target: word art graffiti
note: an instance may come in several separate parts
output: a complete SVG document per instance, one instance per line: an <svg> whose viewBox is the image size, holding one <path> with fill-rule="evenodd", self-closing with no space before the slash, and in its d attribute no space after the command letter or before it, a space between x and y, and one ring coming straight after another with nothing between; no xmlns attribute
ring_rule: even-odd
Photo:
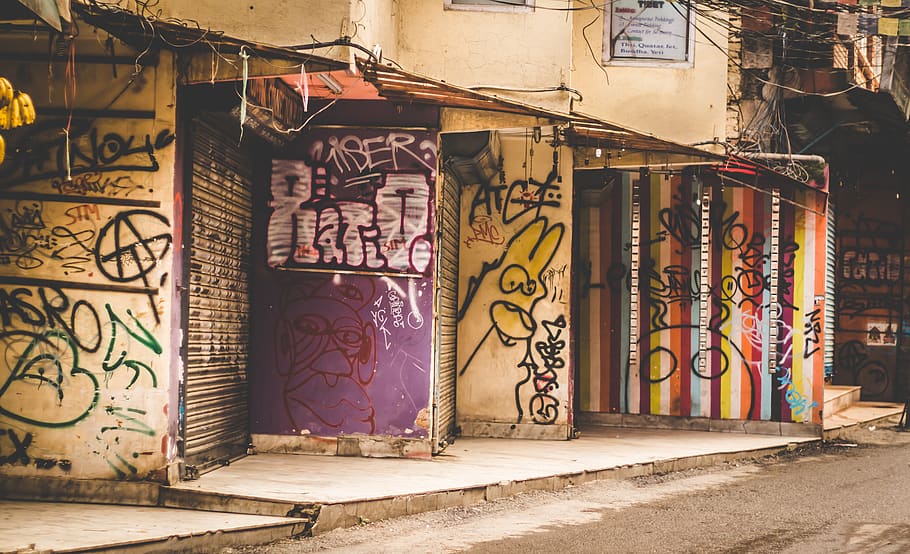
<svg viewBox="0 0 910 554"><path fill-rule="evenodd" d="M160 167L156 153L171 145L176 137L169 129L159 131L153 138L150 133L143 136L121 134L113 131L105 132L78 121L70 134L69 140L59 132L59 124L53 130L36 127L33 134L24 136L12 146L12 150L20 152L19 156L12 157L0 167L0 180L9 185L41 179L58 177L68 173L72 176L120 171L133 172L156 172Z"/></svg>
<svg viewBox="0 0 910 554"><path fill-rule="evenodd" d="M503 194L507 187L504 182L504 176L502 180L495 184L491 181L490 183L477 185L477 189L471 202L471 207L469 215L469 223L472 225L483 218L489 219L495 214L501 214L503 207ZM483 208L483 212L478 216L477 209Z"/></svg>
<svg viewBox="0 0 910 554"><path fill-rule="evenodd" d="M856 317L877 317L890 320L897 320L905 309L900 293L902 236L899 225L893 222L874 219L859 213L846 215L838 231L838 255L837 272L838 286L837 303L838 329L857 328L849 320Z"/></svg>
<svg viewBox="0 0 910 554"><path fill-rule="evenodd" d="M157 387L157 377L152 368L152 355L158 356L164 351L159 342L130 310L126 310L128 321L117 314L109 304L105 305L107 319L104 325L94 307L85 300L72 301L60 289L52 289L53 295L43 288L38 289L39 304L31 304L31 290L22 288L9 292L0 288L0 318L5 328L15 325L31 326L44 331L17 329L0 332L0 343L5 349L3 356L13 367L0 386L0 413L22 422L43 427L64 427L74 425L92 413L100 396L100 383L97 374L103 374L107 385L121 369L128 371L126 389L133 387L142 375L146 375L152 387ZM93 353L104 352L100 367L88 368L80 360L81 353ZM106 349L101 350L102 340L107 335ZM30 398L28 403L19 402L19 398ZM141 357L150 351L149 358Z"/></svg>
<svg viewBox="0 0 910 554"><path fill-rule="evenodd" d="M100 316L92 304L84 300L72 301L63 290L55 287L38 287L36 299L31 290L23 287L10 290L0 288L0 324L4 329L16 325L22 325L59 331L79 349L88 353L98 352L102 343L103 330ZM124 342L123 334L118 341L118 329L122 329L128 339L132 339L158 355L162 354L162 347L151 333L128 308L126 313L133 326L128 324L114 312L110 304L105 304L108 317L109 339L102 363L102 368L108 378L121 367L130 369L134 374L126 388L130 388L144 371L149 374L153 387L157 385L157 378L148 363L127 357L130 344Z"/></svg>
<svg viewBox="0 0 910 554"><path fill-rule="evenodd" d="M557 370L562 370L566 364L563 354L567 341L561 336L567 325L564 316L560 315L555 321L543 321L542 325L546 332L546 340L535 342L535 348L542 360L543 367L532 367L534 392L530 402L530 409L532 420L536 423L552 423L557 419L559 402L557 398L551 394L559 386L557 382Z"/></svg>
<svg viewBox="0 0 910 554"><path fill-rule="evenodd" d="M464 245L468 248L477 243L496 245L504 244L505 240L502 229L496 225L489 216L478 216L469 226L470 235L464 241Z"/></svg>
<svg viewBox="0 0 910 554"><path fill-rule="evenodd" d="M67 224L48 227L44 221L43 206L42 202L20 202L14 207L6 210L6 214L0 212L0 265L13 265L22 270L34 270L51 261L61 262L64 275L84 272L91 260L95 230L92 223L82 227L73 227L78 221L93 221L100 219L96 206L83 208L75 207L66 213L70 220Z"/></svg>
<svg viewBox="0 0 910 554"><path fill-rule="evenodd" d="M863 315L877 315L882 314L887 317L892 314L900 314L903 304L900 298L891 293L871 294L855 294L845 287L845 290L837 295L837 312L839 317L851 318Z"/></svg>
<svg viewBox="0 0 910 554"><path fill-rule="evenodd" d="M794 416L799 416L808 411L819 406L817 402L813 401L810 403L806 397L797 389L792 380L791 375L791 369L787 368L784 374L777 377L780 384L778 390L785 390L785 398Z"/></svg>
<svg viewBox="0 0 910 554"><path fill-rule="evenodd" d="M429 174L430 179L435 179L437 152L436 143L428 138L420 138L411 133L403 132L391 132L383 136L362 137L352 134L341 137L331 136L324 140L315 142L310 149L310 159L319 160L330 170L338 174L360 174L385 170L393 172L418 167Z"/></svg>
<svg viewBox="0 0 910 554"><path fill-rule="evenodd" d="M431 217L432 213L431 183L426 172L376 172L340 180L323 165L308 165L305 161L277 160L273 164L271 215L268 228L268 264L273 267L307 267L314 266L375 271L413 272L422 273L429 267L432 255Z"/></svg>
<svg viewBox="0 0 910 554"><path fill-rule="evenodd" d="M558 151L554 150L552 168L543 182L537 181L533 177L526 180L517 180L507 187L502 173L498 183L479 184L471 202L469 222L473 230L475 223L489 220L494 214L501 214L503 223L508 224L529 213L534 217L540 217L542 208L560 208L563 195L560 191L559 162Z"/></svg>
<svg viewBox="0 0 910 554"><path fill-rule="evenodd" d="M60 330L81 349L90 353L97 352L101 343L101 321L95 308L85 300L72 301L63 290L55 287L38 287L34 294L31 289L22 287L10 290L0 287L0 324L5 329L15 326L25 326Z"/></svg>
<svg viewBox="0 0 910 554"><path fill-rule="evenodd" d="M805 336L804 341L803 358L808 359L820 350L820 346L822 330L821 309L816 309L804 315L804 332Z"/></svg>
<svg viewBox="0 0 910 554"><path fill-rule="evenodd" d="M133 191L144 187L134 183L129 175L110 176L97 172L93 172L75 176L68 180L61 177L56 177L51 180L51 188L61 195L94 196L109 196L114 197L121 194L125 196Z"/></svg>
<svg viewBox="0 0 910 554"><path fill-rule="evenodd" d="M551 171L543 182L539 182L531 178L527 180L518 180L512 183L508 190L502 212L503 223L509 224L525 214L531 213L536 217L540 217L542 208L560 208L562 195L559 191L559 187L557 183L558 167L558 155L554 151L554 162Z"/></svg>
<svg viewBox="0 0 910 554"><path fill-rule="evenodd" d="M154 303L155 289L167 279L165 271L153 282L149 277L161 269L163 261L169 252L172 241L169 220L162 214L148 210L127 210L116 213L97 231L96 226L103 219L98 204L83 204L70 207L62 215L70 221L49 228L45 221L43 205L39 202L24 202L7 211L9 215L0 213L0 264L14 264L21 270L47 269L48 264L56 264L63 276L90 271L92 261L103 276L115 283L128 283L139 281L149 290L148 295L157 324L159 315Z"/></svg>
<svg viewBox="0 0 910 554"><path fill-rule="evenodd" d="M388 286L387 292L383 295L379 295L373 303L373 307L370 312L374 326L382 334L385 350L390 350L392 346L392 331L387 327L390 323L394 328L403 329L407 328L416 330L422 327L423 319L416 307L408 304L403 297L404 293L389 278L385 278Z"/></svg>
<svg viewBox="0 0 910 554"><path fill-rule="evenodd" d="M842 253L840 263L840 278L845 281L858 282L871 286L875 286L887 283L895 283L900 279L901 269L901 262L899 253L894 252L862 251L851 249Z"/></svg>
<svg viewBox="0 0 910 554"><path fill-rule="evenodd" d="M32 461L28 454L28 449L32 443L33 437L32 433L26 432L21 440L14 429L10 429L4 430L0 428L0 437L5 436L8 440L12 449L11 453L4 455L2 454L3 450L0 450L0 465L15 464L20 463L23 465L27 465Z"/></svg>

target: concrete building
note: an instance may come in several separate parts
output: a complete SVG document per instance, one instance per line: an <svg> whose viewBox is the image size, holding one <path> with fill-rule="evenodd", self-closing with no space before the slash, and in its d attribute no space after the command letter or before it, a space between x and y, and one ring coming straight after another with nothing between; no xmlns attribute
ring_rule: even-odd
<svg viewBox="0 0 910 554"><path fill-rule="evenodd" d="M583 422L820 435L827 303L825 183L793 179L746 158L730 156L714 143L727 136L727 58L724 12L681 13L674 3L613 2L611 12L579 2L466 0L195 2L156 3L28 2L2 15L8 32L0 36L0 72L34 97L39 117L35 124L3 132L8 156L0 167L0 211L3 362L0 369L0 472L21 478L178 481L251 451L430 458L458 435L570 440Z"/></svg>

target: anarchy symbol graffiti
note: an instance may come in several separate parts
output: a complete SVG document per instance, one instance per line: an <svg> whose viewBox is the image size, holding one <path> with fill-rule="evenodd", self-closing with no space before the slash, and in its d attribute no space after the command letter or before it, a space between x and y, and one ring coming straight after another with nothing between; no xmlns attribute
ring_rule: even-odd
<svg viewBox="0 0 910 554"><path fill-rule="evenodd" d="M100 230L95 248L95 261L100 271L112 281L120 283L132 282L141 279L148 287L147 276L168 253L172 240L169 221L163 215L147 210L134 210L119 213Z"/></svg>

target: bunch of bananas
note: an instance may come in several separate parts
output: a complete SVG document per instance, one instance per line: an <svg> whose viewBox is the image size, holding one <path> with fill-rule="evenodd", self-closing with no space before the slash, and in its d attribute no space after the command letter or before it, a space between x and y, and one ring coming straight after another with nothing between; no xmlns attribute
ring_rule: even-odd
<svg viewBox="0 0 910 554"><path fill-rule="evenodd" d="M34 123L36 116L34 105L32 100L28 94L18 91L14 95L1 97L7 101L7 106L0 107L0 129L11 129ZM0 105L4 101L0 100Z"/></svg>
<svg viewBox="0 0 910 554"><path fill-rule="evenodd" d="M4 108L8 106L11 102L14 96L14 88L9 80L3 77L0 77L0 108Z"/></svg>
<svg viewBox="0 0 910 554"><path fill-rule="evenodd" d="M36 116L34 104L29 95L21 91L16 91L10 81L4 77L0 77L0 130L11 129L34 123ZM5 160L5 141L0 134L0 165Z"/></svg>

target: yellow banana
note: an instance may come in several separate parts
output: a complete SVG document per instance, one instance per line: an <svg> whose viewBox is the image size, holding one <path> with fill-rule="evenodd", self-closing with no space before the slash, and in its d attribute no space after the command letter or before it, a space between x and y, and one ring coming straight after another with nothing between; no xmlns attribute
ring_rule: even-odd
<svg viewBox="0 0 910 554"><path fill-rule="evenodd" d="M29 125L35 122L36 117L36 113L33 102L29 95L21 91L16 98L19 102L22 115L23 125Z"/></svg>
<svg viewBox="0 0 910 554"><path fill-rule="evenodd" d="M7 107L0 108L0 130L11 129L10 114L10 106L5 106Z"/></svg>
<svg viewBox="0 0 910 554"><path fill-rule="evenodd" d="M0 135L0 165L3 165L2 164L5 159L6 148L5 141L2 135Z"/></svg>
<svg viewBox="0 0 910 554"><path fill-rule="evenodd" d="M9 120L10 128L22 127L23 123L21 105L17 95L12 101L7 108L9 111Z"/></svg>
<svg viewBox="0 0 910 554"><path fill-rule="evenodd" d="M10 104L13 98L13 87L9 80L3 77L0 77L0 108L4 107Z"/></svg>

